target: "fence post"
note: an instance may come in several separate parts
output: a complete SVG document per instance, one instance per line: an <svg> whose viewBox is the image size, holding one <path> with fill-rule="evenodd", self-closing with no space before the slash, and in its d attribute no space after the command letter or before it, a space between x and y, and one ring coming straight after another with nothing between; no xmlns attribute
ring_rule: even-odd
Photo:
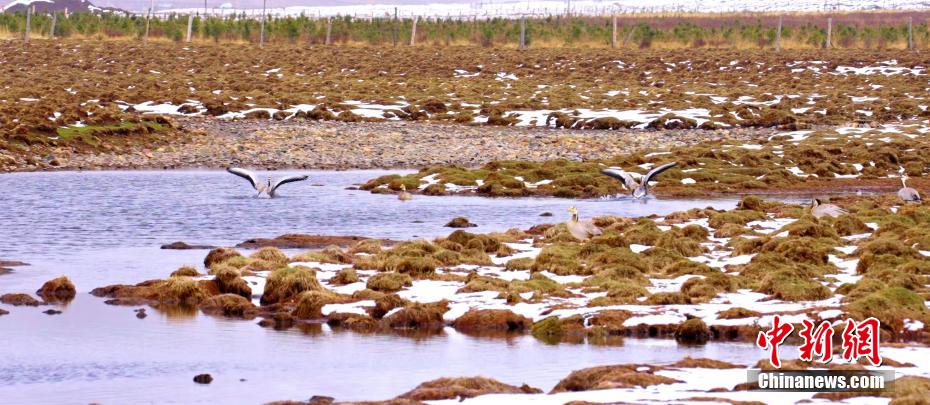
<svg viewBox="0 0 930 405"><path fill-rule="evenodd" d="M825 45L825 48L830 49L832 46L832 17L828 17L827 37Z"/></svg>
<svg viewBox="0 0 930 405"><path fill-rule="evenodd" d="M779 15L777 24L776 37L776 52L780 52L781 48L782 28L783 21L781 15Z"/></svg>
<svg viewBox="0 0 930 405"><path fill-rule="evenodd" d="M913 36L913 27L912 25L913 19L912 17L908 17L908 43L907 47L909 51L914 49Z"/></svg>
<svg viewBox="0 0 930 405"><path fill-rule="evenodd" d="M266 8L266 4L267 0L263 0L263 5L260 26L260 48L263 48L264 40L265 28Z"/></svg>
<svg viewBox="0 0 930 405"><path fill-rule="evenodd" d="M611 48L615 49L617 46L617 41L618 19L615 13L612 17L612 25L611 44Z"/></svg>
<svg viewBox="0 0 930 405"><path fill-rule="evenodd" d="M394 14L392 28L392 37L393 47L397 48L398 36L398 29L397 25L398 21L398 8L394 6Z"/></svg>
<svg viewBox="0 0 930 405"><path fill-rule="evenodd" d="M150 31L150 22L153 11L154 4L154 0L150 0L150 5L146 18L146 25L144 39L144 45L147 46L149 33Z"/></svg>
<svg viewBox="0 0 930 405"><path fill-rule="evenodd" d="M26 22L24 36L24 42L28 43L30 39L31 23L31 18L33 13L34 5L27 7L26 18Z"/></svg>
<svg viewBox="0 0 930 405"><path fill-rule="evenodd" d="M327 17L326 36L325 41L325 45L330 45L331 43L332 23L332 17Z"/></svg>
<svg viewBox="0 0 930 405"><path fill-rule="evenodd" d="M192 41L192 30L193 18L193 14L189 14L188 22L187 26L186 41L188 43Z"/></svg>
<svg viewBox="0 0 930 405"><path fill-rule="evenodd" d="M417 30L418 16L414 16L413 18L412 25L410 41L410 46L415 46L416 32Z"/></svg>
<svg viewBox="0 0 930 405"><path fill-rule="evenodd" d="M51 24L49 32L49 39L54 39L55 35L55 30L57 22L57 12L53 12Z"/></svg>
<svg viewBox="0 0 930 405"><path fill-rule="evenodd" d="M526 17L522 15L520 22L520 36L519 49L521 50L525 50L526 48Z"/></svg>

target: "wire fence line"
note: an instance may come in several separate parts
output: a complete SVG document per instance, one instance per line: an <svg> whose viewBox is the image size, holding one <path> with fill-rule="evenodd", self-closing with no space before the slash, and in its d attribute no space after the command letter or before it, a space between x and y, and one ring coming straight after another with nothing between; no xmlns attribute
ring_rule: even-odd
<svg viewBox="0 0 930 405"><path fill-rule="evenodd" d="M150 37L182 41L200 40L253 42L262 45L275 42L335 44L406 44L416 46L428 44L531 47L535 45L551 46L636 47L705 47L816 48L913 49L927 47L930 37L927 22L930 17L929 11L870 13L791 14L787 13L680 14L649 16L636 13L615 13L604 15L576 15L522 16L517 19L473 15L469 17L405 16L399 13L376 17L288 15L276 15L272 13L215 15L202 13L203 9L146 14L92 13L33 13L31 8L25 13L0 13L0 26L10 32L20 32L27 41L29 36L50 38L87 37L137 37L146 43Z"/></svg>

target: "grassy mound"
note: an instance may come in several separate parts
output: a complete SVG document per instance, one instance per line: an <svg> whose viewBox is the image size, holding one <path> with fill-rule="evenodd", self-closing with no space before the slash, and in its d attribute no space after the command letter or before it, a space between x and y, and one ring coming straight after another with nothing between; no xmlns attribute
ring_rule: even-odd
<svg viewBox="0 0 930 405"><path fill-rule="evenodd" d="M422 383L412 390L397 397L418 401L426 401L456 399L461 400L487 394L516 394L543 393L541 390L524 385L520 387L510 385L485 377L460 377L456 378L442 378Z"/></svg>
<svg viewBox="0 0 930 405"><path fill-rule="evenodd" d="M388 272L384 273L379 273L369 278L365 287L374 291L391 292L395 292L412 285L413 280L409 275L395 272Z"/></svg>
<svg viewBox="0 0 930 405"><path fill-rule="evenodd" d="M654 367L633 364L623 365L599 366L573 371L570 375L563 379L551 390L550 394L562 392L573 392L606 389L631 388L639 387L643 388L655 385L679 383L679 380L654 374Z"/></svg>
<svg viewBox="0 0 930 405"><path fill-rule="evenodd" d="M212 280L197 280L187 277L172 277L166 280L151 280L133 285L113 285L96 288L90 294L100 297L115 298L107 303L130 305L137 305L145 303L173 306L195 307L211 296L219 294L218 288Z"/></svg>
<svg viewBox="0 0 930 405"><path fill-rule="evenodd" d="M17 306L36 306L40 305L40 302L31 296L27 294L21 293L8 293L0 296L0 302L10 305Z"/></svg>
<svg viewBox="0 0 930 405"><path fill-rule="evenodd" d="M295 266L293 267L282 267L274 271L268 275L264 291L261 298L261 304L265 305L283 302L293 298L305 291L323 291L323 288L316 277L316 272L314 269L302 266Z"/></svg>
<svg viewBox="0 0 930 405"><path fill-rule="evenodd" d="M925 305L922 297L912 291L899 287L888 287L861 297L843 307L853 319L864 319L868 317L874 317L880 320L883 328L891 332L894 336L904 331L904 320L909 319L923 321L926 325L930 320L930 312Z"/></svg>
<svg viewBox="0 0 930 405"><path fill-rule="evenodd" d="M196 277L201 275L197 269L192 266L187 266L185 265L172 272L170 276L173 277Z"/></svg>
<svg viewBox="0 0 930 405"><path fill-rule="evenodd" d="M698 344L698 345L706 343L710 337L710 330L706 324L699 318L691 318L680 324L675 333L675 338L678 342L686 344Z"/></svg>
<svg viewBox="0 0 930 405"><path fill-rule="evenodd" d="M234 249L226 248L217 248L211 250L207 255L204 260L204 266L207 268L211 268L215 264L222 263L234 258L243 256L240 253Z"/></svg>
<svg viewBox="0 0 930 405"><path fill-rule="evenodd" d="M520 332L532 328L532 321L528 318L518 315L509 310L488 310L470 310L458 318L453 323L453 327L457 330L464 333L508 332Z"/></svg>
<svg viewBox="0 0 930 405"><path fill-rule="evenodd" d="M224 294L211 297L205 300L200 306L200 310L204 313L210 315L222 316L236 318L250 319L255 317L258 312L258 308L254 306L250 300L239 295L235 294Z"/></svg>
<svg viewBox="0 0 930 405"><path fill-rule="evenodd" d="M224 294L233 294L238 295L251 300L252 293L252 289L245 280L241 278L241 272L226 265L221 265L214 266L215 281L220 292Z"/></svg>
<svg viewBox="0 0 930 405"><path fill-rule="evenodd" d="M382 319L381 323L386 327L394 329L441 329L444 325L443 315L448 309L448 301L442 301L426 304L416 303L412 303L406 306L392 314Z"/></svg>
<svg viewBox="0 0 930 405"><path fill-rule="evenodd" d="M76 290L74 284L65 276L61 276L45 282L39 290L37 290L36 294L48 302L65 302L70 301L76 296Z"/></svg>
<svg viewBox="0 0 930 405"><path fill-rule="evenodd" d="M347 298L326 290L313 290L301 293L298 299L295 307L291 313L291 315L298 319L318 319L323 317L322 311L323 305L346 302Z"/></svg>
<svg viewBox="0 0 930 405"><path fill-rule="evenodd" d="M338 271L329 281L330 284L337 285L345 285L355 283L361 281L355 269L350 268L346 268Z"/></svg>

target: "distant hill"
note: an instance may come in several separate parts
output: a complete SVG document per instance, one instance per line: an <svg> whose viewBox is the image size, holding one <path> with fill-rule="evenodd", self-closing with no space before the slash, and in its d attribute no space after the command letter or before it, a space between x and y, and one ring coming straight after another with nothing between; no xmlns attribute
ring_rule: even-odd
<svg viewBox="0 0 930 405"><path fill-rule="evenodd" d="M13 13L26 11L28 7L34 6L36 12L40 13L44 12L69 10L67 12L123 12L124 10L108 7L98 7L87 0L15 0L2 8L3 12Z"/></svg>

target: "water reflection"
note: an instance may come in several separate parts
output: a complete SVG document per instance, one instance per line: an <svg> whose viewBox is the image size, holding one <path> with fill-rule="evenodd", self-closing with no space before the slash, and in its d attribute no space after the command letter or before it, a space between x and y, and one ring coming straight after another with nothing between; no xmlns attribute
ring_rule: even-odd
<svg viewBox="0 0 930 405"><path fill-rule="evenodd" d="M257 326L255 321L233 320L199 315L177 318L173 312L151 311L147 319L137 319L132 307L111 306L88 294L80 294L61 315L49 316L41 313L42 308L6 307L12 312L0 319L4 332L4 344L0 346L0 397L6 403L143 403L258 403L282 399L305 399L317 394L333 396L341 400L387 399L406 391L421 382L445 376L483 375L513 384L527 383L547 390L572 370L597 365L631 363L671 363L685 356L704 357L745 364L753 363L761 357L753 345L740 343L715 343L698 347L678 346L675 341L609 337L604 342L590 338L584 343L549 345L527 335L511 336L506 339L468 336L447 328L435 334L424 335L402 331L397 334L364 334L332 329L324 324L304 324L281 332ZM207 387L191 383L192 376L207 372L216 379Z"/></svg>
<svg viewBox="0 0 930 405"><path fill-rule="evenodd" d="M702 207L731 208L738 199L692 200L630 200L625 195L615 199L569 200L543 198L500 199L418 196L404 204L394 197L345 188L385 173L380 171L310 172L312 181L289 185L281 199L255 199L246 185L224 172L187 171L183 172L81 172L0 174L0 195L4 195L0 219L0 259L21 260L33 264L0 276L0 293L34 291L45 281L66 273L75 283L80 294L71 304L56 307L65 312L51 317L40 312L48 308L3 307L11 312L0 319L4 342L0 349L0 398L9 403L257 403L282 399L305 399L315 394L331 395L341 400L383 399L392 397L422 382L444 376L483 375L518 385L524 382L547 390L571 370L602 364L673 362L687 355L748 364L759 358L753 345L721 342L699 347L682 347L669 340L624 339L617 336L594 336L542 342L528 335L468 336L451 329L421 330L394 330L389 333L357 333L318 323L299 323L282 331L256 326L257 320L233 320L200 315L194 307L159 307L140 320L134 307L109 306L85 293L98 286L163 278L182 265L201 265L205 250L159 250L161 244L181 240L196 244L231 245L246 239L292 233L368 236L395 239L442 236L451 232L443 224L461 215L480 225L473 232L489 232L563 221L569 204L578 207L585 217L600 215L644 216ZM190 378L206 371L216 378L209 386L194 385Z"/></svg>
<svg viewBox="0 0 930 405"><path fill-rule="evenodd" d="M310 171L311 181L290 184L280 199L254 198L248 184L222 171L63 172L0 174L0 193L5 207L0 213L0 259L25 261L32 264L2 276L0 292L33 291L43 282L65 272L82 291L114 283L135 283L145 279L161 278L183 264L201 264L205 251L159 251L159 245L176 241L209 245L231 245L254 237L273 237L288 233L335 235L358 235L392 239L431 238L448 234L452 230L443 226L453 217L464 216L479 225L473 232L490 232L567 220L567 206L576 206L584 217L600 215L642 216L703 207L732 208L738 199L631 200L627 194L609 199L572 200L548 198L417 197L402 203L394 196L345 189L388 172L384 171ZM287 176L298 172L274 173ZM539 216L548 211L553 217Z"/></svg>

